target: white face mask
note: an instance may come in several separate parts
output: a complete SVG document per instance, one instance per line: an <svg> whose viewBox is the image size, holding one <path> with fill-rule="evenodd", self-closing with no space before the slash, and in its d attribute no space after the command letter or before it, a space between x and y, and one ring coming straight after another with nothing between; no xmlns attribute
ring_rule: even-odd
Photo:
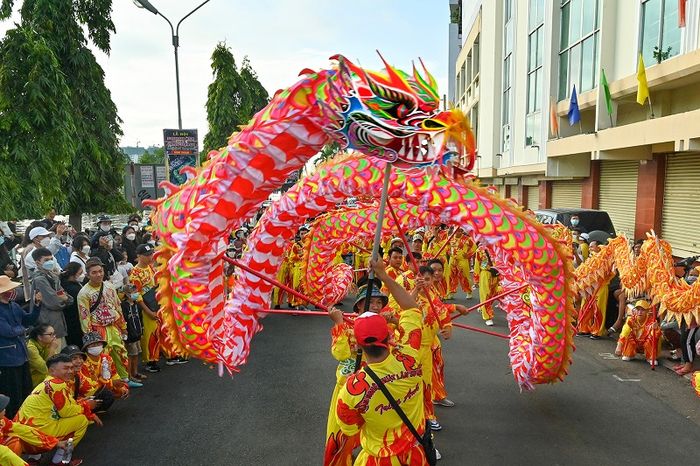
<svg viewBox="0 0 700 466"><path fill-rule="evenodd" d="M94 346L92 347L87 348L87 352L91 355L93 356L97 356L102 353L103 346Z"/></svg>
<svg viewBox="0 0 700 466"><path fill-rule="evenodd" d="M89 245L86 245L81 248L81 252L85 255L89 255L91 251L91 249Z"/></svg>
<svg viewBox="0 0 700 466"><path fill-rule="evenodd" d="M101 230L105 232L109 232L111 228L111 224L100 224L100 230Z"/></svg>
<svg viewBox="0 0 700 466"><path fill-rule="evenodd" d="M49 246L50 242L50 238L46 237L40 241L40 245L45 248Z"/></svg>
<svg viewBox="0 0 700 466"><path fill-rule="evenodd" d="M148 240L148 244L153 245L151 246L155 246L156 242L154 240L150 240L149 242Z"/></svg>
<svg viewBox="0 0 700 466"><path fill-rule="evenodd" d="M128 225L136 231L138 231L139 227L138 229L138 224L129 224L131 225Z"/></svg>
<svg viewBox="0 0 700 466"><path fill-rule="evenodd" d="M136 234L134 233L130 233L126 235L126 238L131 241L134 241L136 238Z"/></svg>

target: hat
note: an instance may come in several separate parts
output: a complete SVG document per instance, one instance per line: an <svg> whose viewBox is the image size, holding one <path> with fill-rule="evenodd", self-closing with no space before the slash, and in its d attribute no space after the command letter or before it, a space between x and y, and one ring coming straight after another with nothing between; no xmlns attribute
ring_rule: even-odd
<svg viewBox="0 0 700 466"><path fill-rule="evenodd" d="M112 221L110 217L104 214L98 216L97 223L109 222L112 223Z"/></svg>
<svg viewBox="0 0 700 466"><path fill-rule="evenodd" d="M423 241L423 237L421 235L417 234L413 236L412 240L413 242L418 241L424 242Z"/></svg>
<svg viewBox="0 0 700 466"><path fill-rule="evenodd" d="M382 299L383 306L387 305L389 300L387 296L381 292L381 290L374 285L372 291L370 298L374 297L378 297ZM365 285L359 289L358 294L355 301L353 305L353 311L359 302L366 298L367 290L367 285Z"/></svg>
<svg viewBox="0 0 700 466"><path fill-rule="evenodd" d="M137 247L135 251L137 255L151 255L153 254L155 249L152 245L148 244L142 244Z"/></svg>
<svg viewBox="0 0 700 466"><path fill-rule="evenodd" d="M10 401L10 398L7 396L3 394L0 394L0 411L6 409Z"/></svg>
<svg viewBox="0 0 700 466"><path fill-rule="evenodd" d="M22 285L20 284L22 283L13 282L8 276L4 275L0 275L0 293L4 293L12 290Z"/></svg>
<svg viewBox="0 0 700 466"><path fill-rule="evenodd" d="M141 222L142 218L139 214L133 214L129 216L128 221L129 222L135 221L140 222Z"/></svg>
<svg viewBox="0 0 700 466"><path fill-rule="evenodd" d="M389 337L389 329L385 319L378 314L371 312L366 312L356 318L354 322L354 332L357 343L361 346L377 346L387 348L387 344L383 342Z"/></svg>
<svg viewBox="0 0 700 466"><path fill-rule="evenodd" d="M69 345L65 347L60 351L61 353L71 357L75 355L80 355L84 359L86 359L86 354L83 352L81 350L77 345Z"/></svg>
<svg viewBox="0 0 700 466"><path fill-rule="evenodd" d="M389 244L391 245L392 244L396 242L402 243L403 245L403 241L402 239L398 237L393 237L395 238L392 238Z"/></svg>
<svg viewBox="0 0 700 466"><path fill-rule="evenodd" d="M34 240L37 236L48 236L52 233L45 228L40 226L34 228L30 230L29 234L29 238L30 240Z"/></svg>
<svg viewBox="0 0 700 466"><path fill-rule="evenodd" d="M89 345L100 342L106 346L106 341L102 338L100 334L96 332L87 332L83 337L83 343L82 350L84 351Z"/></svg>
<svg viewBox="0 0 700 466"><path fill-rule="evenodd" d="M634 307L641 307L648 310L651 306L649 302L645 300L638 300L637 302L636 300Z"/></svg>

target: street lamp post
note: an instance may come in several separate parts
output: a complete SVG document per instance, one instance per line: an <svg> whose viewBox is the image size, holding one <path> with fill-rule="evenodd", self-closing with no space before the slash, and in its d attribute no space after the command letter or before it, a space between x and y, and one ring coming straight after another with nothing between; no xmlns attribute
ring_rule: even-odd
<svg viewBox="0 0 700 466"><path fill-rule="evenodd" d="M181 23L204 5L211 0L205 0L199 5L182 18L180 19L175 28L173 26L170 20L161 13L147 0L133 0L136 6L143 8L156 15L158 15L165 19L170 26L172 38L172 44L174 48L176 85L177 97L178 119L178 129L182 129L181 105L180 94L179 67L178 53L179 41L179 28Z"/></svg>

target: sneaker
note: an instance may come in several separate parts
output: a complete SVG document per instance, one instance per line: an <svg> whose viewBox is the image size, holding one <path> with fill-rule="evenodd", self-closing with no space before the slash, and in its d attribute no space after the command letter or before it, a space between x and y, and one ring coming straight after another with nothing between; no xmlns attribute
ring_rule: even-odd
<svg viewBox="0 0 700 466"><path fill-rule="evenodd" d="M151 373L157 373L161 370L157 363L153 362L149 362L151 363L147 363L145 367L145 370Z"/></svg>
<svg viewBox="0 0 700 466"><path fill-rule="evenodd" d="M433 404L445 407L451 407L455 406L455 403L452 401L446 398L445 398L441 400L437 400L433 401Z"/></svg>
<svg viewBox="0 0 700 466"><path fill-rule="evenodd" d="M128 380L127 385L131 388L139 388L143 387L143 384L134 380Z"/></svg>
<svg viewBox="0 0 700 466"><path fill-rule="evenodd" d="M186 364L190 362L191 361L187 358L183 357L177 357L179 358L175 358L175 363L178 364Z"/></svg>
<svg viewBox="0 0 700 466"><path fill-rule="evenodd" d="M145 374L137 373L136 373L134 377L138 381L142 381L148 378Z"/></svg>
<svg viewBox="0 0 700 466"><path fill-rule="evenodd" d="M67 464L70 466L78 466L84 463L82 459L76 459L78 458L74 459L71 459L69 463L62 463L64 462L56 463L50 463L53 465L57 465L64 466Z"/></svg>
<svg viewBox="0 0 700 466"><path fill-rule="evenodd" d="M473 297L471 293L467 293L466 295L466 299L472 299L472 297Z"/></svg>
<svg viewBox="0 0 700 466"><path fill-rule="evenodd" d="M592 334L588 337L592 340L600 340L601 338L600 336L593 334Z"/></svg>
<svg viewBox="0 0 700 466"><path fill-rule="evenodd" d="M435 449L436 457L437 460L441 460L442 457L440 453L437 449Z"/></svg>
<svg viewBox="0 0 700 466"><path fill-rule="evenodd" d="M655 360L648 359L647 362L652 366L658 366L658 362L659 361Z"/></svg>
<svg viewBox="0 0 700 466"><path fill-rule="evenodd" d="M179 358L170 358L166 359L166 365L168 366L172 366L178 364L177 359Z"/></svg>
<svg viewBox="0 0 700 466"><path fill-rule="evenodd" d="M623 360L621 361L631 361L632 359L632 358L627 356L623 356L621 359Z"/></svg>
<svg viewBox="0 0 700 466"><path fill-rule="evenodd" d="M492 319L490 319L485 321L485 325L490 326L494 326L494 323Z"/></svg>
<svg viewBox="0 0 700 466"><path fill-rule="evenodd" d="M442 430L442 426L436 421L438 420L429 420L428 422L430 429L434 431L438 431Z"/></svg>

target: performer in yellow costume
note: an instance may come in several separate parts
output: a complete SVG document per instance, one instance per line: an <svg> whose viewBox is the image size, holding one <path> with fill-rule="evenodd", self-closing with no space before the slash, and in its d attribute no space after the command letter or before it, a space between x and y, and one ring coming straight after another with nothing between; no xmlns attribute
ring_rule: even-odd
<svg viewBox="0 0 700 466"><path fill-rule="evenodd" d="M388 276L383 266L375 264L375 272L378 278L389 285L392 295L401 308L399 325L403 338L396 347L389 340L390 331L384 319L376 314L366 314L357 318L354 325L354 333L358 344L362 346L367 358L367 365L381 380L391 375L391 381L386 383L387 388L397 400L411 423L422 436L425 429L425 415L423 403L423 392L422 369L420 365L419 351L422 331L422 314L413 298ZM390 466L427 464L424 452L396 412L392 409L383 393L376 388L366 370L363 368L350 376L339 394L336 410L341 429L346 436L360 435L361 450L354 464L359 466L372 465L383 465Z"/></svg>
<svg viewBox="0 0 700 466"><path fill-rule="evenodd" d="M292 288L296 291L301 291L302 270L304 250L303 249L303 241L305 236L308 232L308 227L302 226L299 230L299 241L295 241L292 245L288 253ZM292 307L297 308L302 306L306 303L295 296L288 296L289 303Z"/></svg>
<svg viewBox="0 0 700 466"><path fill-rule="evenodd" d="M73 369L70 357L64 354L58 354L48 359L47 364L49 371L49 376L40 383L25 400L16 416L15 421L37 429L44 433L62 440L73 438L74 445L78 444L85 434L90 423L95 422L101 425L101 421L92 411L94 401L88 400L77 403L65 382L73 377Z"/></svg>
<svg viewBox="0 0 700 466"><path fill-rule="evenodd" d="M479 294L480 302L483 302L489 299L495 294L498 287L498 278L492 264L490 256L487 250L480 246L475 253L475 271L478 275ZM480 307L483 319L487 326L494 326L493 317L494 319L493 303L489 303ZM478 270L476 266L478 263Z"/></svg>
<svg viewBox="0 0 700 466"><path fill-rule="evenodd" d="M354 335L352 324L345 322L341 311L335 308L329 309L329 314L335 325L331 330L332 341L331 346L331 353L338 362L336 373L336 383L331 400L327 424L326 445L324 459L324 466L348 466L352 464L352 452L359 444L359 434L349 438L341 431L340 424L337 416L336 409L338 394L346 382L348 377L356 371L357 345ZM370 297L370 312L379 313L388 302L388 297L374 287ZM360 288L352 310L356 315L363 312L367 293L367 286Z"/></svg>
<svg viewBox="0 0 700 466"><path fill-rule="evenodd" d="M460 286L465 293L468 299L471 299L473 286L470 262L476 251L476 245L472 239L464 233L463 229L459 228L452 240L451 247L450 288L450 294L455 294L458 290Z"/></svg>
<svg viewBox="0 0 700 466"><path fill-rule="evenodd" d="M59 440L55 437L48 435L33 427L12 421L5 417L5 409L10 400L7 396L0 394L0 464L9 466L24 465L28 464L20 457L23 454L37 454L49 451L53 449L58 445L65 446L65 442Z"/></svg>
<svg viewBox="0 0 700 466"><path fill-rule="evenodd" d="M153 305L156 303L152 296L156 289L155 274L152 263L152 251L151 254L138 254L138 262L131 271L129 275L130 283L134 285L139 295L138 304L142 311L143 333L141 339L142 357L148 371L153 372L158 370L157 364L160 358L160 335L158 309L151 309L144 301L145 294L149 302Z"/></svg>
<svg viewBox="0 0 700 466"><path fill-rule="evenodd" d="M647 362L656 365L656 361L661 347L661 332L654 313L649 302L645 300L640 300L636 302L631 314L627 319L620 334L615 352L618 356L622 356L622 360L627 361L634 359L637 353L644 353Z"/></svg>

